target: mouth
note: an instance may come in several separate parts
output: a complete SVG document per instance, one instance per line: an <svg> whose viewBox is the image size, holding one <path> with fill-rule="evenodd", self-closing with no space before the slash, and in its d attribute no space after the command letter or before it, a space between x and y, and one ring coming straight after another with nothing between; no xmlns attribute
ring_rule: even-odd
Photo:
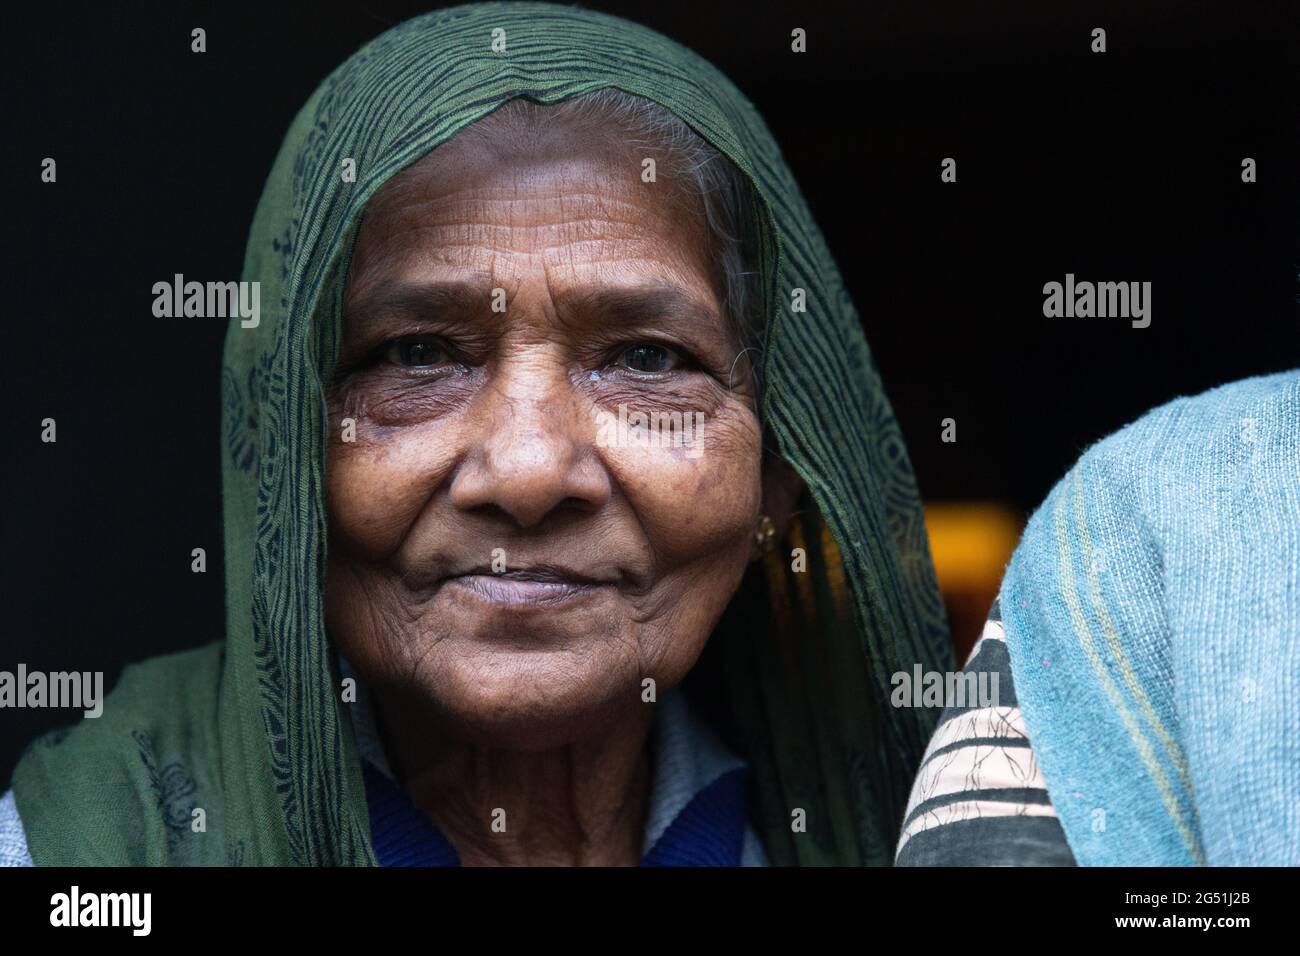
<svg viewBox="0 0 1300 956"><path fill-rule="evenodd" d="M442 580L443 585L466 591L485 603L501 607L521 608L536 607L552 607L579 600L615 586L615 581L597 579L566 570L547 567L533 567L497 572L482 568L448 576Z"/></svg>

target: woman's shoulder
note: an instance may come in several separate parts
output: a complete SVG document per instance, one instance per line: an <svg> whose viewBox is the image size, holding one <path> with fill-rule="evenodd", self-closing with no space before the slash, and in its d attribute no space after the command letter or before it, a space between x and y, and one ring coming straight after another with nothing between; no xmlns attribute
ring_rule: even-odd
<svg viewBox="0 0 1300 956"><path fill-rule="evenodd" d="M200 736L205 728L193 726L197 723L215 723L223 653L222 641L196 648L153 657L127 665L114 685L100 703L97 716L88 714L76 722L49 732L35 739L27 747L18 765L40 759L58 759L61 754L73 755L88 749L109 753L125 736L140 741L166 735L169 729L179 736Z"/></svg>
<svg viewBox="0 0 1300 956"><path fill-rule="evenodd" d="M1104 516L1106 526L1124 531L1115 540L1138 538L1151 542L1211 532L1206 516L1224 513L1215 503L1247 493L1261 503L1292 498L1287 485L1293 472L1294 450L1300 446L1300 369L1228 383L1193 396L1178 398L1157 407L1087 448L1051 491L1030 520L1021 542L1023 553L1040 537L1048 551L1055 551L1059 520L1084 512Z"/></svg>
<svg viewBox="0 0 1300 956"><path fill-rule="evenodd" d="M212 645L152 658L128 666L96 709L100 712L40 736L29 744L14 769L0 828L0 852L47 861L92 861L84 841L71 835L104 819L131 820L130 825L111 831L122 859L133 859L139 839L127 840L123 833L142 834L158 812L157 795L194 789L196 769L216 765L217 715L223 658L221 645Z"/></svg>
<svg viewBox="0 0 1300 956"><path fill-rule="evenodd" d="M1258 465L1269 450L1300 439L1300 369L1239 380L1189 396L1176 398L1146 412L1135 421L1095 443L1081 457L1078 465L1098 468L1159 469L1171 475L1199 472L1199 463L1217 460L1216 471L1235 462Z"/></svg>
<svg viewBox="0 0 1300 956"><path fill-rule="evenodd" d="M214 717L220 684L224 647L224 641L217 641L198 647L156 656L128 664L104 699L101 713L96 717L88 716L68 727L47 736L56 744L79 735L92 736L102 732L116 733L124 722L146 729L155 721L184 712L200 719L210 715Z"/></svg>

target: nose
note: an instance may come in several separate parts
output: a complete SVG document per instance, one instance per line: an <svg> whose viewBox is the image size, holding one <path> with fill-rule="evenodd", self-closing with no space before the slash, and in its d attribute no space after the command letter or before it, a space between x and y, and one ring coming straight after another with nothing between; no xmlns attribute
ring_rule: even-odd
<svg viewBox="0 0 1300 956"><path fill-rule="evenodd" d="M581 414L582 401L562 374L542 383L538 375L518 375L515 380L500 382L479 395L474 412L480 422L470 448L450 486L451 505L465 511L500 512L522 528L537 527L553 513L568 511L592 514L608 501L611 493L610 477L593 446L591 416Z"/></svg>

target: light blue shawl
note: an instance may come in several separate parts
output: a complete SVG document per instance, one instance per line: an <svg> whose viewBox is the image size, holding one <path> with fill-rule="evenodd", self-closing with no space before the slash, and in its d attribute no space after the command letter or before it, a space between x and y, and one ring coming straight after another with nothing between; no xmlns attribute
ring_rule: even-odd
<svg viewBox="0 0 1300 956"><path fill-rule="evenodd" d="M1004 579L1000 601L1019 702L1053 802L1073 853L1081 865L1296 865L1300 856L1300 371L1239 382L1166 405L1089 449L1034 515Z"/></svg>

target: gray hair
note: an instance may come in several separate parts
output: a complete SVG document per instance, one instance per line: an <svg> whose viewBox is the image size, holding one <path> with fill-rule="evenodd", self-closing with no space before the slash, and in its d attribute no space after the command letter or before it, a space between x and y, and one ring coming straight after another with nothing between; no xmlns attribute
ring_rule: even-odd
<svg viewBox="0 0 1300 956"><path fill-rule="evenodd" d="M679 178L675 181L688 201L698 201L702 206L716 265L716 278L722 295L724 311L742 348L733 364L733 372L747 356L755 386L756 410L761 414L761 356L767 317L756 260L756 227L752 186L749 180L731 161L671 111L657 103L616 88L604 88L547 106L525 99L512 100L491 115L489 122L471 125L490 129L495 123L523 119L563 122L598 131L617 130L629 147L661 155L655 166L668 166Z"/></svg>

